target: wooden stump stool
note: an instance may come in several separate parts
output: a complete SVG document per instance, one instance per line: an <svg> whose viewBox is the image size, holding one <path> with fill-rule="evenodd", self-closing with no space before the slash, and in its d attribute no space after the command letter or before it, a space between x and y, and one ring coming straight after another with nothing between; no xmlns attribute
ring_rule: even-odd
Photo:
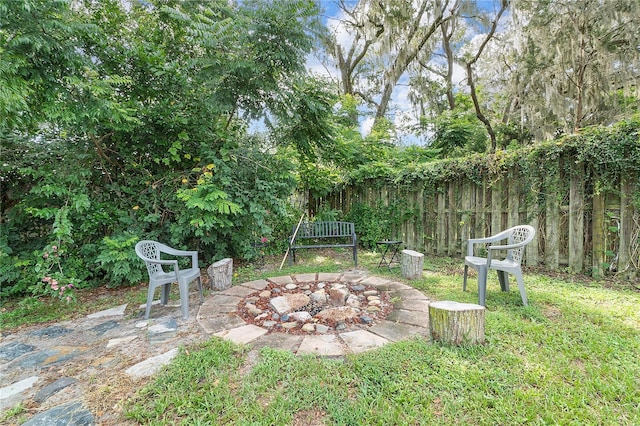
<svg viewBox="0 0 640 426"><path fill-rule="evenodd" d="M429 306L429 322L430 332L433 340L456 345L467 343L473 344L484 343L485 315L485 307L476 304L462 303L451 301L432 302Z"/></svg>
<svg viewBox="0 0 640 426"><path fill-rule="evenodd" d="M230 258L225 258L221 260L216 262L209 266L207 270L208 274L211 279L211 288L218 291L226 289L230 287L232 282L233 266L233 260Z"/></svg>
<svg viewBox="0 0 640 426"><path fill-rule="evenodd" d="M424 254L411 250L402 250L401 261L401 273L404 278L411 279L421 278L423 269L424 259Z"/></svg>

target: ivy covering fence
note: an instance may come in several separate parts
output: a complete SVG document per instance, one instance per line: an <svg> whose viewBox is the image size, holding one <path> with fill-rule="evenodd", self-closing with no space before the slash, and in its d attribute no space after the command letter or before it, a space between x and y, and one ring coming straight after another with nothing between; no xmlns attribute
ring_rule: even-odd
<svg viewBox="0 0 640 426"><path fill-rule="evenodd" d="M314 200L316 211L338 210L355 223L361 243L373 247L376 240L390 238L403 240L408 248L434 255L462 257L468 238L487 236L517 224L532 224L537 230L536 240L526 250L526 263L550 270L564 269L574 273L590 273L596 276L615 273L628 278L636 277L640 266L640 120L634 119L611 127L588 129L579 134L524 147L485 154L418 164L399 170L370 170L372 177L361 170L353 174L347 184L327 195Z"/></svg>

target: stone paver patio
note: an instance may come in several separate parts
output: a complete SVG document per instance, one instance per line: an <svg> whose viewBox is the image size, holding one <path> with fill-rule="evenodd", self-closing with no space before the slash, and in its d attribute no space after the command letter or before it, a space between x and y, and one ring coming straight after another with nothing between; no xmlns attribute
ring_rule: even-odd
<svg viewBox="0 0 640 426"><path fill-rule="evenodd" d="M193 292L187 321L181 318L179 301L172 300L168 306L154 305L149 321L142 320L144 305L140 306L137 315L125 317L126 304L68 321L25 328L13 333L0 335L0 415L21 402L30 408L25 425L54 424L90 425L97 424L117 424L118 415L113 412L113 401L104 400L105 406L98 409L87 404L89 394L96 391L95 383L108 383L119 378L134 382L148 378L179 353L178 347L209 339L214 336L249 345L254 349L272 347L291 351L296 354L338 357L374 349L390 343L418 336L429 338L428 310L429 300L419 291L399 282L366 274L361 271L350 271L343 273L326 273L287 275L239 284L223 291L210 293L201 306ZM301 335L276 332L246 322L238 315L237 308L240 301L249 294L266 289L269 282L284 285L291 283L308 283L314 281L357 283L388 292L395 307L386 318L366 328Z"/></svg>
<svg viewBox="0 0 640 426"><path fill-rule="evenodd" d="M428 312L429 299L419 291L407 285L383 278L355 273L333 274L319 273L281 276L239 284L209 297L200 308L197 317L197 321L206 333L239 343L256 345L258 347L269 346L288 349L297 354L312 354L339 357L351 353L358 353L418 335L429 337ZM391 299L395 301L393 311L386 319L366 329L340 332L332 331L325 334L299 335L291 335L277 332L269 333L268 329L247 323L237 314L236 309L243 298L252 293L266 289L270 282L282 285L291 283L299 284L326 281L367 285L388 293Z"/></svg>

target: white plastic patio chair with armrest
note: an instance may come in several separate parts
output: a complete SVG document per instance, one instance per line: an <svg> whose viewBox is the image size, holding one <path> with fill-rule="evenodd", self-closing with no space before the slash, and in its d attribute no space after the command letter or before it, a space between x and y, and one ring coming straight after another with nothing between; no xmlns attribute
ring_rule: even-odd
<svg viewBox="0 0 640 426"><path fill-rule="evenodd" d="M473 267L478 273L478 304L484 306L485 304L487 275L489 269L496 270L502 291L509 291L508 273L513 274L516 278L523 303L526 307L528 303L522 275L521 264L525 246L531 242L535 235L535 229L528 225L520 225L508 229L497 234L486 238L469 239L467 254L465 260L463 290L466 291L468 267ZM475 244L495 243L507 239L507 245L486 245L487 254L486 258L474 256L473 248ZM495 259L496 251L506 250L506 256L502 259Z"/></svg>
<svg viewBox="0 0 640 426"><path fill-rule="evenodd" d="M162 286L161 297L161 302L164 306L168 301L172 282L178 283L180 297L182 318L187 319L189 315L188 310L189 298L188 291L189 285L192 281L197 280L198 284L201 303L204 301L201 274L198 263L198 251L187 251L174 249L164 244L154 241L148 240L138 241L135 247L136 254L145 262L149 277L149 283L146 308L145 313L145 319L149 318L150 310L153 300L154 292L157 287ZM191 267L187 269L179 269L178 259L161 259L161 253L176 257L191 257ZM173 270L165 272L163 268L164 265L171 266Z"/></svg>

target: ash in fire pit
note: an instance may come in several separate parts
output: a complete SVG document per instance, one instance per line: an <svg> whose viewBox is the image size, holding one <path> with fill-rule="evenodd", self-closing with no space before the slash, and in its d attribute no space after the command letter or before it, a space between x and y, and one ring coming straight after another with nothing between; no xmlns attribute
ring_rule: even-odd
<svg viewBox="0 0 640 426"><path fill-rule="evenodd" d="M238 306L238 314L247 322L266 328L271 332L284 332L292 334L304 334L327 333L368 327L384 319L391 310L392 306L386 293L375 288L362 285L339 282L307 282L282 285L270 282L266 289L252 294L242 300Z"/></svg>

